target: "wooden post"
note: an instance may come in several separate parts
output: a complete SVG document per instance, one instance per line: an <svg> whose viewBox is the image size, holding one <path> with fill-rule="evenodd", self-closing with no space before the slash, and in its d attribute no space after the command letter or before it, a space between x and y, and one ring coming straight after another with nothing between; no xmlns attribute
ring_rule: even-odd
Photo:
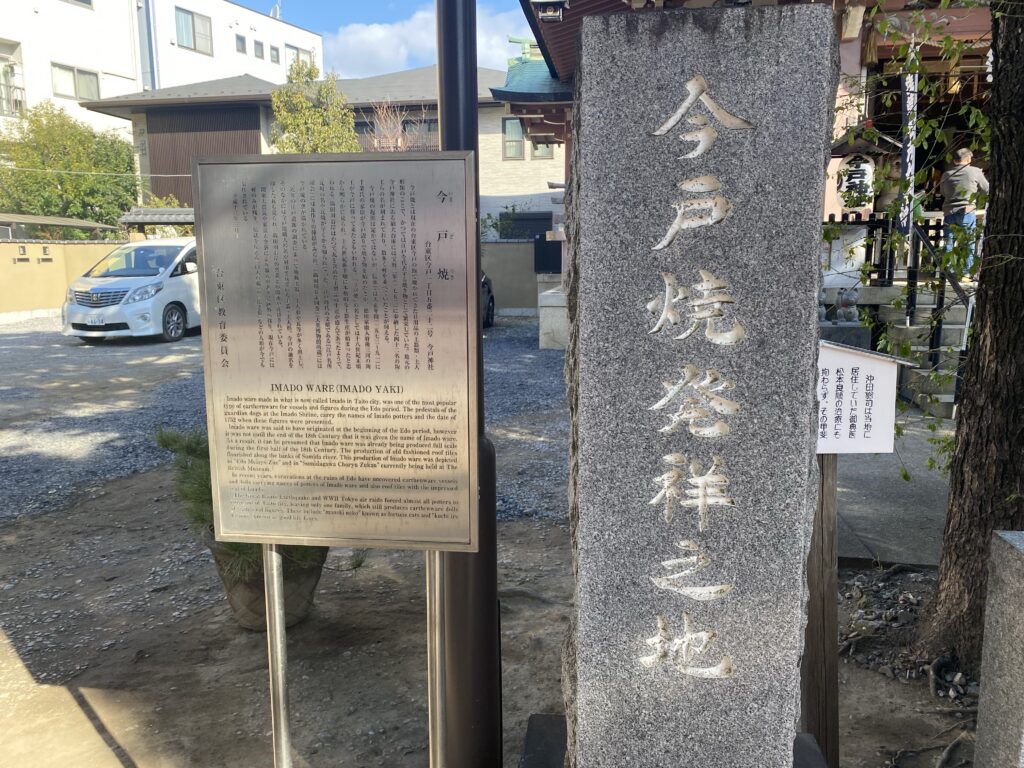
<svg viewBox="0 0 1024 768"><path fill-rule="evenodd" d="M819 454L819 501L807 566L809 598L804 657L802 661L802 728L816 738L829 768L839 768L838 709L838 628L837 583L838 579L837 532L837 454Z"/></svg>

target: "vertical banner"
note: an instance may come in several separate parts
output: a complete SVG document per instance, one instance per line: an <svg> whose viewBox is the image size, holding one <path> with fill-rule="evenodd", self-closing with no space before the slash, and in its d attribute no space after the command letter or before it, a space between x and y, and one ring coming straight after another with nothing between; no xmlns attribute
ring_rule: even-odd
<svg viewBox="0 0 1024 768"><path fill-rule="evenodd" d="M194 171L203 299L203 338L216 537L220 540L475 551L477 543L477 309L479 289L475 282L475 191L472 152L420 155L263 156L198 160Z"/></svg>

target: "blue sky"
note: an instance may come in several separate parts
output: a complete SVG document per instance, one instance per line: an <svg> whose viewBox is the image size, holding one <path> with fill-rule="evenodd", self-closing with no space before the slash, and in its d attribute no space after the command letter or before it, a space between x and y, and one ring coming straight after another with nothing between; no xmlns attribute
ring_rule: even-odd
<svg viewBox="0 0 1024 768"><path fill-rule="evenodd" d="M431 64L436 61L433 0L344 0L338 3L321 0L280 0L283 20L323 34L325 68L343 77L361 77ZM518 0L481 0L477 4L478 28L478 61L481 66L505 70L508 57L518 55L518 47L507 43L508 35L531 36ZM242 5L264 13L269 12L274 0L233 0Z"/></svg>

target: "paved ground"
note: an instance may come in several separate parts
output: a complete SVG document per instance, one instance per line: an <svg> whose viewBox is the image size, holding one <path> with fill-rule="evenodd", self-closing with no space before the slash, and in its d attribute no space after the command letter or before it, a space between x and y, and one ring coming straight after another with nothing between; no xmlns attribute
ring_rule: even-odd
<svg viewBox="0 0 1024 768"><path fill-rule="evenodd" d="M927 440L932 436L920 411L913 410L903 416L905 435L896 441L896 452L892 454L845 455L839 457L839 557L933 566L938 564L947 507L948 483L945 474L927 469L927 461L934 448ZM904 467L911 476L909 482L901 478L901 471ZM943 425L952 428L951 421Z"/></svg>

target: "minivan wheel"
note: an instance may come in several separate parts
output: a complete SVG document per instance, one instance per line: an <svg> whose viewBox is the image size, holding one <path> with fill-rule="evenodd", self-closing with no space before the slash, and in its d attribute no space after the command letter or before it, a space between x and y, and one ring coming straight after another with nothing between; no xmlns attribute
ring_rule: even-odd
<svg viewBox="0 0 1024 768"><path fill-rule="evenodd" d="M489 297L483 320L483 327L488 328L492 327L494 323L495 313L495 302L493 296Z"/></svg>
<svg viewBox="0 0 1024 768"><path fill-rule="evenodd" d="M165 341L171 342L178 341L184 336L186 324L185 312L181 306L176 304L170 304L164 310L162 320L162 336Z"/></svg>

